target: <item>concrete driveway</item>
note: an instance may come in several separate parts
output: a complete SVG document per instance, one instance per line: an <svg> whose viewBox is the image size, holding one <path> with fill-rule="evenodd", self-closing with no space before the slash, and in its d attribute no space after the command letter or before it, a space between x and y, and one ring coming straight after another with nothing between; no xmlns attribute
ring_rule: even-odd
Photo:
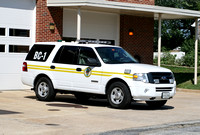
<svg viewBox="0 0 200 135"><path fill-rule="evenodd" d="M182 92L178 91L174 99L169 100L166 105L160 109L154 109L150 108L143 102L137 103L133 103L129 109L123 110L113 109L109 107L106 100L96 100L98 99L91 100L87 103L83 104L78 103L73 95L57 95L57 96L54 102L43 102L35 100L35 95L33 91L28 90L24 91L0 91L0 135L10 135L14 134L27 135L38 134L61 135L65 134L70 135L74 135L89 134L109 131L114 130L118 130L130 128L137 128L141 127L158 125L163 124L180 122L187 121L200 120L200 93Z"/></svg>

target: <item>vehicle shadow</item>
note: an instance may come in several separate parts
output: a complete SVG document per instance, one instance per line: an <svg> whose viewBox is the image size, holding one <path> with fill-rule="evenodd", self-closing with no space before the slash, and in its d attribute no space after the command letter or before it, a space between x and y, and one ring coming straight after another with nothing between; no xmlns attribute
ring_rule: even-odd
<svg viewBox="0 0 200 135"><path fill-rule="evenodd" d="M148 106L145 102L133 102L131 105L131 109L136 110L170 110L175 108L172 106L167 105L167 102L166 105L162 106L164 107L156 108Z"/></svg>
<svg viewBox="0 0 200 135"><path fill-rule="evenodd" d="M83 102L78 101L73 95L69 94L70 95L67 94L63 95L57 95L54 101L48 102L46 104L47 106L58 107L66 107L87 109L92 106L99 107L106 107L112 109L113 109L109 104L107 100L108 99L94 99L92 98L87 101ZM154 108L150 107L144 102L132 102L130 106L124 110L157 110L165 110L174 109L174 107L172 106L166 105L160 108ZM37 100L35 96L28 96L24 98L34 99Z"/></svg>

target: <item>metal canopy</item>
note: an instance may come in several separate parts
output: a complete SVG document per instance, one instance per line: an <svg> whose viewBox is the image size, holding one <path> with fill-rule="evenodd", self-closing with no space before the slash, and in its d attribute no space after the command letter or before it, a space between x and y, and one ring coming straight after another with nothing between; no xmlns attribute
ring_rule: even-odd
<svg viewBox="0 0 200 135"><path fill-rule="evenodd" d="M200 16L200 12L198 11L189 10L183 9L173 8L157 6L152 5L138 4L121 2L117 2L102 0L47 0L47 6L49 7L53 6L54 7L69 7L74 8L81 7L81 9L85 9L88 10L105 12L114 13L131 15L147 17L153 17L156 19L160 18L159 17L159 14L162 14L162 19L184 19L199 18Z"/></svg>

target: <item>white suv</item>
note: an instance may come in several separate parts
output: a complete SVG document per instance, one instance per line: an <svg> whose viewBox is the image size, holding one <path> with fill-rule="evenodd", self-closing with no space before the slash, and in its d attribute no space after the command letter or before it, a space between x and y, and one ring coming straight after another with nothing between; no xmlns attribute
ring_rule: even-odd
<svg viewBox="0 0 200 135"><path fill-rule="evenodd" d="M29 52L23 64L22 81L24 84L32 87L36 94L37 99L43 101L49 101L54 99L57 92L64 93L71 93L75 95L77 99L84 101L95 95L106 96L111 106L115 108L125 108L130 104L132 100L139 101L146 101L147 104L151 106L158 107L164 106L168 99L172 98L175 94L176 88L176 83L172 72L168 69L146 64L140 64L130 55L120 47L97 44L85 44L61 42L44 42L42 43L36 43Z"/></svg>

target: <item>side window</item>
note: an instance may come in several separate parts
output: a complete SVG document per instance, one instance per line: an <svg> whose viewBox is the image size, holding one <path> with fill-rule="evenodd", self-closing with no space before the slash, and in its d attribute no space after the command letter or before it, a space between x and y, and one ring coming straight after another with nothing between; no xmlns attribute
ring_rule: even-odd
<svg viewBox="0 0 200 135"><path fill-rule="evenodd" d="M57 53L53 61L53 63L57 63L68 64L76 64L77 58L77 53L78 47L74 46L62 46Z"/></svg>
<svg viewBox="0 0 200 135"><path fill-rule="evenodd" d="M88 47L80 47L80 50L78 60L78 64L81 65L88 65L89 63L88 62L88 58L92 58L97 60L98 61L99 61L93 49Z"/></svg>
<svg viewBox="0 0 200 135"><path fill-rule="evenodd" d="M5 28L1 28L0 26L0 36L5 36L5 35L6 31L5 33L6 29Z"/></svg>
<svg viewBox="0 0 200 135"><path fill-rule="evenodd" d="M22 37L30 37L30 30L22 29L14 29L10 28L9 31L9 36L13 36Z"/></svg>
<svg viewBox="0 0 200 135"><path fill-rule="evenodd" d="M1 44L0 45L0 53L3 52L5 52L5 45Z"/></svg>
<svg viewBox="0 0 200 135"><path fill-rule="evenodd" d="M28 53L29 49L29 46L27 45L9 45L9 52L12 53Z"/></svg>
<svg viewBox="0 0 200 135"><path fill-rule="evenodd" d="M37 44L33 46L28 54L26 58L26 60L39 61L46 61L48 58L50 54L55 46L56 45L39 45Z"/></svg>

